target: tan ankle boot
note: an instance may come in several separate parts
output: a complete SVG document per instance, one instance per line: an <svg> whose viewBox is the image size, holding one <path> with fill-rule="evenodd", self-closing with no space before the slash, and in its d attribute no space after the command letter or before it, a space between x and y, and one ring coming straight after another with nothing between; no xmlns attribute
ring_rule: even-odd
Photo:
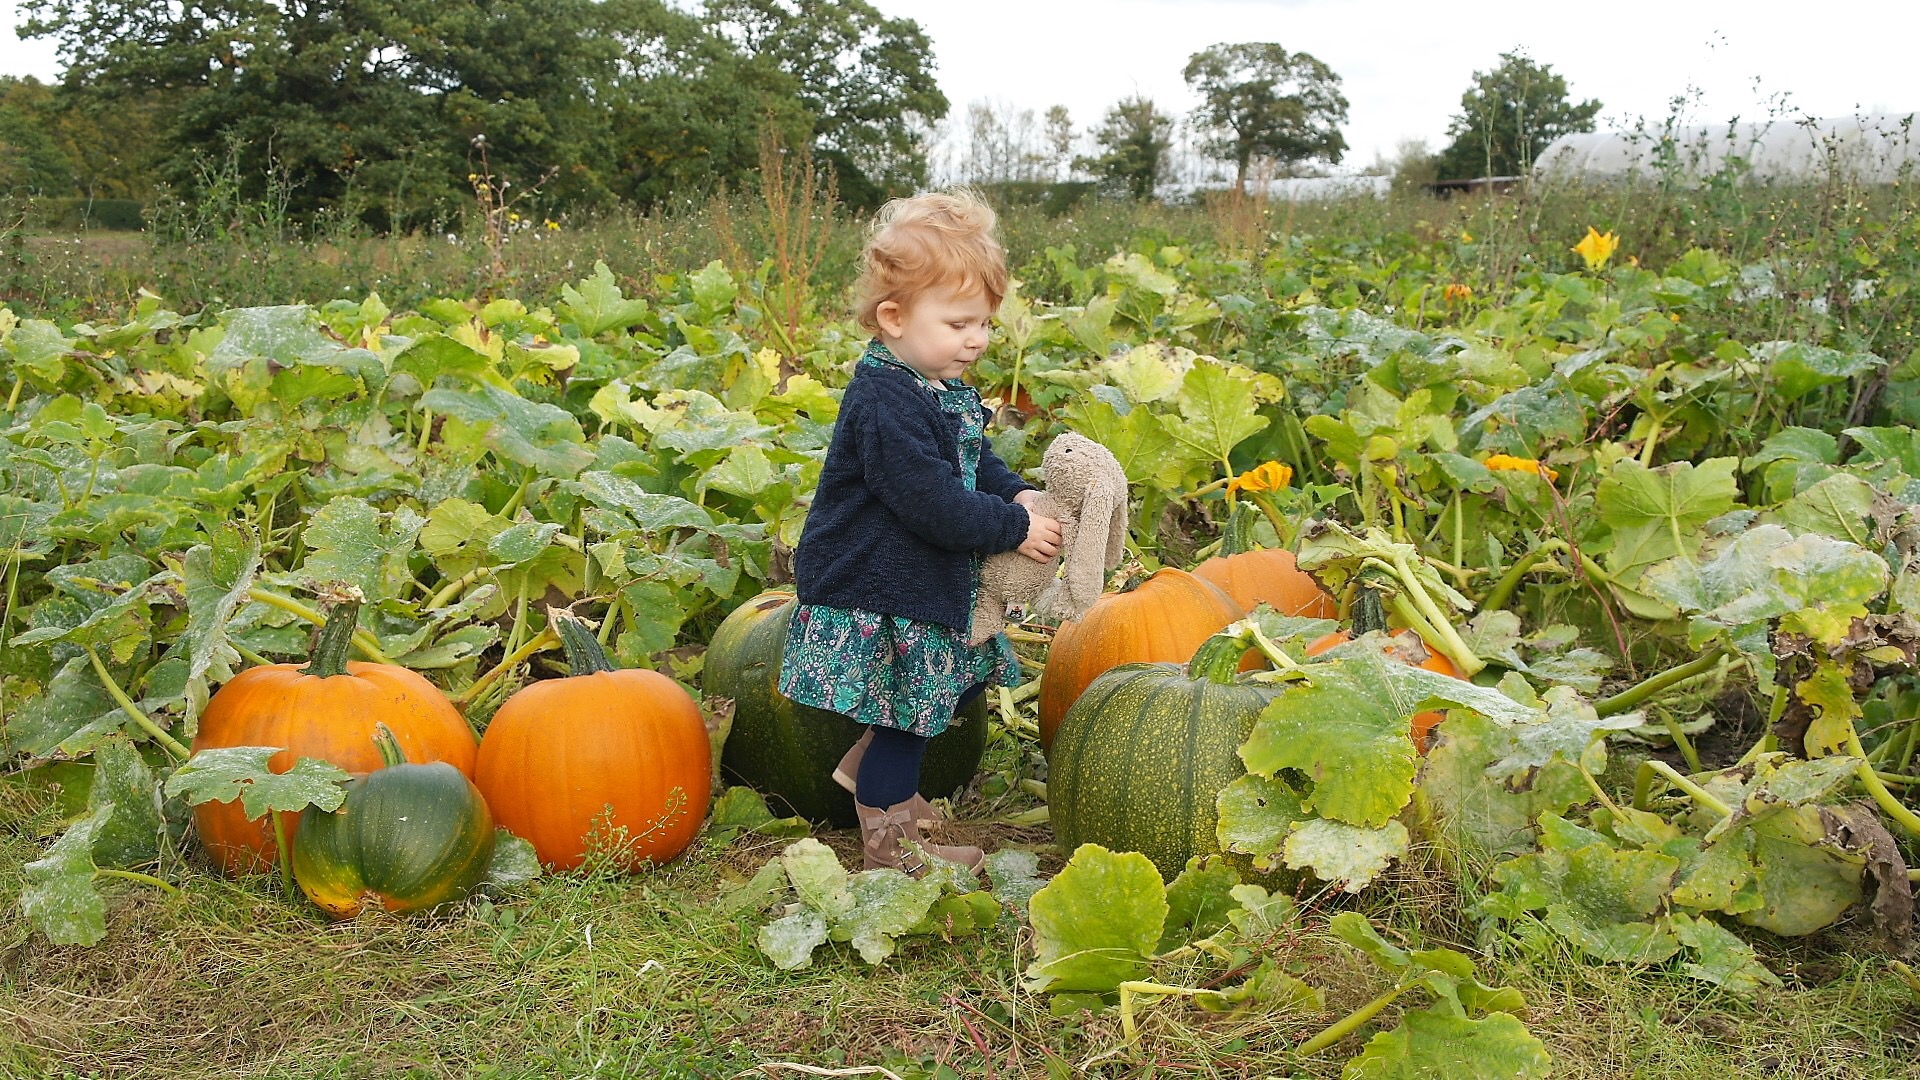
<svg viewBox="0 0 1920 1080"><path fill-rule="evenodd" d="M915 878L923 876L928 868L916 848L938 858L962 864L977 872L984 865L983 849L969 845L937 845L925 842L922 833L923 821L929 824L942 820L936 810L916 793L911 799L883 809L855 803L863 840L864 869L896 868Z"/></svg>
<svg viewBox="0 0 1920 1080"><path fill-rule="evenodd" d="M860 737L839 761L832 774L833 781L850 793L856 793L859 765L873 737L873 728L868 724Z"/></svg>

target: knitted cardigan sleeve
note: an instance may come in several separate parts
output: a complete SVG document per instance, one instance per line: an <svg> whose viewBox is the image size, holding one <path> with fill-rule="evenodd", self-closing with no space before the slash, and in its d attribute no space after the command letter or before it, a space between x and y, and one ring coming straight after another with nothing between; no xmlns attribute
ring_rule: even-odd
<svg viewBox="0 0 1920 1080"><path fill-rule="evenodd" d="M966 489L950 449L941 447L942 426L936 405L910 386L879 378L866 380L866 390L849 410L845 401L838 423L850 426L868 489L910 531L929 544L947 550L991 554L1016 548L1025 540L1029 522L1026 509L992 492Z"/></svg>
<svg viewBox="0 0 1920 1080"><path fill-rule="evenodd" d="M983 440L980 459L977 467L976 484L978 490L990 493L1010 502L1021 491L1034 489L1034 485L1027 483L1002 462L994 452L990 442Z"/></svg>

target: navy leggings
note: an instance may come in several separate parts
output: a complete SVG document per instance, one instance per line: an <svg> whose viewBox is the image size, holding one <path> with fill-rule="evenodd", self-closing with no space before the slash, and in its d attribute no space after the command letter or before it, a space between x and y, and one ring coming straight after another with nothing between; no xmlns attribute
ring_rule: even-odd
<svg viewBox="0 0 1920 1080"><path fill-rule="evenodd" d="M872 741L861 760L856 780L856 800L869 807L887 808L905 801L918 791L921 766L929 738L896 728L872 724ZM967 689L956 704L956 712L985 690L983 682Z"/></svg>

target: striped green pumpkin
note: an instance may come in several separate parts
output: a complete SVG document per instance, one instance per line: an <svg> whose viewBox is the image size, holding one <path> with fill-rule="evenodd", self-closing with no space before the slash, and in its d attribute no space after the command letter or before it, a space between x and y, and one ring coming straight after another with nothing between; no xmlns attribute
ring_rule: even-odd
<svg viewBox="0 0 1920 1080"><path fill-rule="evenodd" d="M1137 851L1148 856L1168 881L1178 874L1192 856L1218 853L1216 800L1220 791L1246 771L1237 751L1263 708L1280 690L1274 685L1235 680L1234 674L1246 645L1224 634L1207 640L1189 664L1151 663L1121 665L1099 676L1068 710L1057 733L1049 760L1048 797L1051 819L1059 844L1068 852L1089 841L1117 851Z"/></svg>
<svg viewBox="0 0 1920 1080"><path fill-rule="evenodd" d="M495 825L481 793L466 776L447 763L407 764L385 726L378 741L387 765L351 783L342 806L330 813L310 805L299 817L299 843L293 846L291 868L296 882L311 900L337 918L351 918L373 903L395 913L413 913L466 897L484 880L495 846Z"/></svg>

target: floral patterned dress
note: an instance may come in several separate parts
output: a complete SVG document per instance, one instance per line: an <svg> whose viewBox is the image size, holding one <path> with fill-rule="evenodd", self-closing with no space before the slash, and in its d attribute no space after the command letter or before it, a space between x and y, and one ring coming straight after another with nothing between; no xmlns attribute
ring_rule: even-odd
<svg viewBox="0 0 1920 1080"><path fill-rule="evenodd" d="M780 679L780 692L795 701L848 716L862 723L882 725L929 737L946 730L965 691L979 684L1020 685L1022 669L1004 633L976 646L968 644L966 631L867 610L800 604L792 614ZM965 486L972 491L985 434L978 393L960 380L947 380L933 389L941 409L961 417L959 454ZM911 370L876 340L858 363ZM980 562L973 556L973 588L978 589Z"/></svg>

